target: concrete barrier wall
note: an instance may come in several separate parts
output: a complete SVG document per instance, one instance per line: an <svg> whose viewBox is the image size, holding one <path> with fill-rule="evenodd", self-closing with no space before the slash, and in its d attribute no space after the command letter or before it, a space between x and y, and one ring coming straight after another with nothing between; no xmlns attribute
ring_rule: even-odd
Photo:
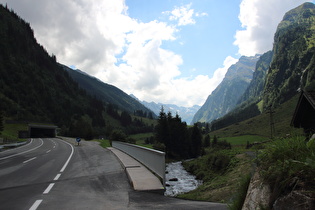
<svg viewBox="0 0 315 210"><path fill-rule="evenodd" d="M122 142L114 141L112 143L112 147L116 148L126 153L134 158L143 164L163 179L163 184L165 187L165 153L160 151L147 148L135 145Z"/></svg>

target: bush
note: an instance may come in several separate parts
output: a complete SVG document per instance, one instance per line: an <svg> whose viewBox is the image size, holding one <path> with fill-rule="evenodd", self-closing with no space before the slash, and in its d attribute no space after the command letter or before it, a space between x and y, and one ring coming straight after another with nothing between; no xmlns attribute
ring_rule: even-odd
<svg viewBox="0 0 315 210"><path fill-rule="evenodd" d="M294 138L284 139L280 140L276 140L267 144L264 150L261 151L257 158L261 176L270 186L272 191L271 200L271 204L281 195L288 193L294 189L292 188L307 187L314 188L315 160L315 144L314 140L308 141L310 142L305 142L304 137L296 137Z"/></svg>
<svg viewBox="0 0 315 210"><path fill-rule="evenodd" d="M208 167L214 171L219 172L225 170L228 166L230 162L231 158L227 155L222 153L217 152L217 153L210 154L207 158L207 163Z"/></svg>
<svg viewBox="0 0 315 210"><path fill-rule="evenodd" d="M115 141L121 141L125 142L127 137L126 136L124 132L120 130L113 130L110 136L110 140Z"/></svg>
<svg viewBox="0 0 315 210"><path fill-rule="evenodd" d="M165 145L161 143L157 142L153 145L153 149L165 152Z"/></svg>

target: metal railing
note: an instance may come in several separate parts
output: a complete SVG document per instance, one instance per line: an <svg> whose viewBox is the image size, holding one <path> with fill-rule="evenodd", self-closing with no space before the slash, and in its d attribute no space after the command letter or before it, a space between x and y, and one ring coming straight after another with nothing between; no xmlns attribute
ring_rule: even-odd
<svg viewBox="0 0 315 210"><path fill-rule="evenodd" d="M165 186L165 153L160 151L143 147L140 146L127 143L115 141L112 142L112 147L116 148L126 153L134 158L143 164L152 171L160 177L162 178L163 182L163 186Z"/></svg>

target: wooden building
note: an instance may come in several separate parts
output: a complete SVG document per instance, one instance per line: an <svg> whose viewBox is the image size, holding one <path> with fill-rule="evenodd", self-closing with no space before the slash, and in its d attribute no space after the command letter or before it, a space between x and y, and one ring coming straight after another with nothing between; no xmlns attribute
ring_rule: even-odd
<svg viewBox="0 0 315 210"><path fill-rule="evenodd" d="M303 91L301 94L296 107L291 123L292 126L299 128L303 128L305 133L308 134L314 134L315 132L315 91Z"/></svg>

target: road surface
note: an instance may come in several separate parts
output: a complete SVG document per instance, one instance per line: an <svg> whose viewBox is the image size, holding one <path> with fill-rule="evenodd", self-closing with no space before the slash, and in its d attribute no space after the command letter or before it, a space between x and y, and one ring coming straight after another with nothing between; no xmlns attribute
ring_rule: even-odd
<svg viewBox="0 0 315 210"><path fill-rule="evenodd" d="M67 141L56 138L46 139L34 139L27 145L0 153L0 209L27 209L34 210L39 209L52 210L75 209L79 210L88 209L98 210L109 209L205 209L226 209L226 205L206 202L199 202L189 201L167 197L149 192L143 192L135 191L131 188L125 172L116 156L110 151L99 146L97 142L89 142L83 141L80 146L75 145L75 140Z"/></svg>

